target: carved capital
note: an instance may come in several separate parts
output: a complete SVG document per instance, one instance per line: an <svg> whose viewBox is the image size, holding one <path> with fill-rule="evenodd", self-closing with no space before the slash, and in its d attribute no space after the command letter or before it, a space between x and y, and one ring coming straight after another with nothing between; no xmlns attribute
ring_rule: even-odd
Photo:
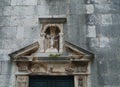
<svg viewBox="0 0 120 87"><path fill-rule="evenodd" d="M63 36L65 34L63 33L59 33L60 36Z"/></svg>
<svg viewBox="0 0 120 87"><path fill-rule="evenodd" d="M18 70L19 71L28 71L28 67L29 63L27 62L17 62Z"/></svg>

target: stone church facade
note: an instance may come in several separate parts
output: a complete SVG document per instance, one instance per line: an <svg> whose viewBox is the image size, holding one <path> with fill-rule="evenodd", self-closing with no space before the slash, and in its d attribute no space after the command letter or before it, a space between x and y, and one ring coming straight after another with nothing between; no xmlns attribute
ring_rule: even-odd
<svg viewBox="0 0 120 87"><path fill-rule="evenodd" d="M120 82L120 69L119 71L120 63L120 57L119 53L120 51L119 47L120 41L119 37L120 33L119 34L120 22L120 0L1 0L0 3L0 87L119 87L120 85L119 80Z"/></svg>

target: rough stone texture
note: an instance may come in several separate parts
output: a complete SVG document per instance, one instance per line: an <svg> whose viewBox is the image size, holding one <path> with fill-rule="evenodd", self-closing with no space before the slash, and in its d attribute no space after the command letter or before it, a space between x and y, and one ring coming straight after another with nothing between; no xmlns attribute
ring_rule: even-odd
<svg viewBox="0 0 120 87"><path fill-rule="evenodd" d="M94 26L88 26L88 32L87 37L96 37L96 27Z"/></svg>
<svg viewBox="0 0 120 87"><path fill-rule="evenodd" d="M119 31L119 26L120 22L119 21L119 17L120 1L118 0L93 0L95 7L95 14L100 15L99 23L96 24L96 32L97 37L95 38L89 38L89 45L91 45L90 49L94 51L96 54L96 60L95 58L96 66L96 70L97 74L96 75L98 79L97 82L99 86L100 87L116 87L120 86L119 82L120 78L119 75L118 77L120 71L119 70L119 60L120 60L118 52L119 52ZM94 80L93 81L94 83Z"/></svg>
<svg viewBox="0 0 120 87"><path fill-rule="evenodd" d="M101 16L101 24L103 25L112 24L112 19L111 14L104 14L102 15Z"/></svg>
<svg viewBox="0 0 120 87"><path fill-rule="evenodd" d="M87 14L91 14L95 11L94 10L93 4L90 4L86 5L86 12Z"/></svg>
<svg viewBox="0 0 120 87"><path fill-rule="evenodd" d="M37 0L20 0L22 1L16 0L11 0L11 5L37 5Z"/></svg>
<svg viewBox="0 0 120 87"><path fill-rule="evenodd" d="M91 66L91 87L119 87L120 85L119 80L120 82L120 48L119 50L120 44L120 0L0 0L0 62L1 60L0 68L2 63L4 69L0 69L0 87L15 87L14 78L14 73L10 73L15 71L14 70L10 71L13 64L9 62L11 60L8 56L8 54L12 52L30 44L36 41L41 39L40 37L41 25L38 20L39 17L60 16L62 15L67 17L67 23L64 24L64 40L70 41L75 44L79 45L79 46L92 51L94 52L96 56ZM87 15L86 12L86 2L92 4L94 8L94 12L93 13L93 8L89 10L91 14ZM96 35L87 38L88 32L90 33L89 36L93 35L94 30L88 31L88 26L96 26ZM5 66L4 64L5 61Z"/></svg>

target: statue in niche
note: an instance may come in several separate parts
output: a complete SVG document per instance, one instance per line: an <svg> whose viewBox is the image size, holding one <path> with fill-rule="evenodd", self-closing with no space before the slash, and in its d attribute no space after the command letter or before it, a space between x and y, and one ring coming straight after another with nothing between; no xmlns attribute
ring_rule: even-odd
<svg viewBox="0 0 120 87"><path fill-rule="evenodd" d="M46 36L45 34L45 46L46 52L59 52L59 32L60 34L59 28L58 28L55 26L50 26L52 27L48 27L45 32Z"/></svg>
<svg viewBox="0 0 120 87"><path fill-rule="evenodd" d="M55 35L46 35L46 38L49 39L49 44L50 42L49 47L50 48L55 48L55 41L56 43L59 37L59 35L53 36Z"/></svg>

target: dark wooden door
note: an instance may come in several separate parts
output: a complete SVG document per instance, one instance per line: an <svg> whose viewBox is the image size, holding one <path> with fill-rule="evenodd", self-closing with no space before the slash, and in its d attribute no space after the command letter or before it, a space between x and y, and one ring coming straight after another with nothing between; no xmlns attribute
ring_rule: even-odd
<svg viewBox="0 0 120 87"><path fill-rule="evenodd" d="M73 76L30 76L29 83L29 87L74 87L74 80Z"/></svg>

